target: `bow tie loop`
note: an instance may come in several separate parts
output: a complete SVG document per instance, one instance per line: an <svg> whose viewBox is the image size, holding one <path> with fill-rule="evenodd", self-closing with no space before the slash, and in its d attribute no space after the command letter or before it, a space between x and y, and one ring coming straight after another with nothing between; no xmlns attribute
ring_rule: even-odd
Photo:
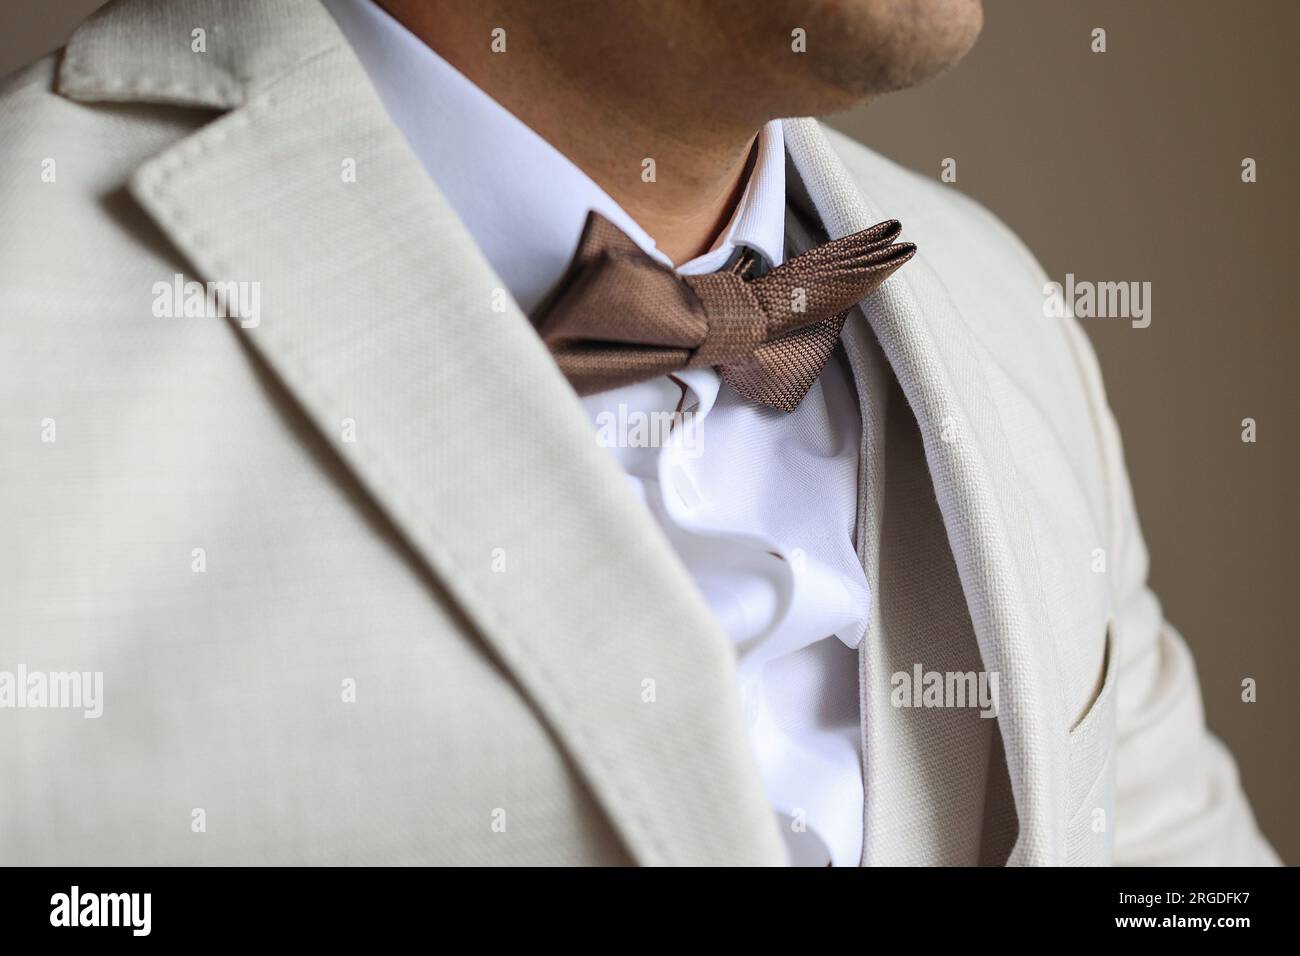
<svg viewBox="0 0 1300 956"><path fill-rule="evenodd" d="M828 316L849 310L883 282L886 277L914 255L915 245L895 242L902 228L898 220L889 220L857 233L824 243L786 262L753 281L754 293L770 320L770 338L782 335L808 323L808 315Z"/></svg>
<svg viewBox="0 0 1300 956"><path fill-rule="evenodd" d="M574 263L560 293L534 316L535 327L549 346L581 342L604 343L622 342L674 348L693 349L708 336L709 324L704 304L677 276L636 248L634 256L619 250L600 250L588 253ZM655 316L673 316L674 322L654 322ZM591 303L600 303L600 308L591 308Z"/></svg>

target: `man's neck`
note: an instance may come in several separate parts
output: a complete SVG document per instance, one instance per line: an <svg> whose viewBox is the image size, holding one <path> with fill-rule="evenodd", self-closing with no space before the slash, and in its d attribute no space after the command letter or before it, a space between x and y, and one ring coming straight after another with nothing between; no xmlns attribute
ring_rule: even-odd
<svg viewBox="0 0 1300 956"><path fill-rule="evenodd" d="M453 66L554 146L589 176L653 237L659 250L679 264L709 250L729 220L742 194L761 117L727 120L722 109L702 111L697 124L683 123L680 111L670 120L659 93L624 82L596 82L548 54L543 46L517 34L506 37L506 52L493 52L490 18L481 14L478 4L429 4L412 0L381 0L379 4Z"/></svg>

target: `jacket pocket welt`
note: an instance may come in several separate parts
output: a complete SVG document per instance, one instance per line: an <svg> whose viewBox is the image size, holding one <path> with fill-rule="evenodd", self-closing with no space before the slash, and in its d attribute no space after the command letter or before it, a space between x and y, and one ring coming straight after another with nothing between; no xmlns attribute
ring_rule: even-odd
<svg viewBox="0 0 1300 956"><path fill-rule="evenodd" d="M1118 664L1113 622L1109 622L1106 629L1102 686L1088 709L1068 734L1067 863L1071 865L1106 865L1110 860L1113 838L1115 721L1116 707L1115 692Z"/></svg>

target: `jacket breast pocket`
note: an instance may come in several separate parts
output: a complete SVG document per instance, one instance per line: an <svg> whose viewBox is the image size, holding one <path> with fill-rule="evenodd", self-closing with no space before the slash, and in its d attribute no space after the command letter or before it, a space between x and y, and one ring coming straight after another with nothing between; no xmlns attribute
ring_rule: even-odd
<svg viewBox="0 0 1300 956"><path fill-rule="evenodd" d="M1112 857L1115 795L1116 691L1118 657L1113 621L1107 624L1101 688L1086 713L1068 733L1067 865L1108 865Z"/></svg>

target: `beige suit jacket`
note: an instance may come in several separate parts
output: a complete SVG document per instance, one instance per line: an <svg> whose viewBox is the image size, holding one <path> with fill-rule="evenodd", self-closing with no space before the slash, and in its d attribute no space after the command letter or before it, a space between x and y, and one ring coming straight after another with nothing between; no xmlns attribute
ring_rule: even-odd
<svg viewBox="0 0 1300 956"><path fill-rule="evenodd" d="M510 863L775 864L783 846L749 755L734 688L732 651L665 539L628 489L524 315L494 294L502 285L390 121L330 17L312 1L118 0L85 24L64 49L5 82L0 106L0 667L103 673L103 716L48 709L0 710L0 863ZM1226 752L1205 730L1192 660L1144 583L1147 565L1116 432L1089 344L1073 322L1043 317L1043 273L1013 235L979 206L805 119L786 122L793 192L833 238L895 216L921 253L853 314L846 338L864 418L859 545L876 604L859 660L866 787L864 864L1250 863L1271 861ZM890 675L917 665L940 671L996 670L1001 712L891 707ZM154 316L155 287L180 273L190 280L258 282L258 322Z"/></svg>

